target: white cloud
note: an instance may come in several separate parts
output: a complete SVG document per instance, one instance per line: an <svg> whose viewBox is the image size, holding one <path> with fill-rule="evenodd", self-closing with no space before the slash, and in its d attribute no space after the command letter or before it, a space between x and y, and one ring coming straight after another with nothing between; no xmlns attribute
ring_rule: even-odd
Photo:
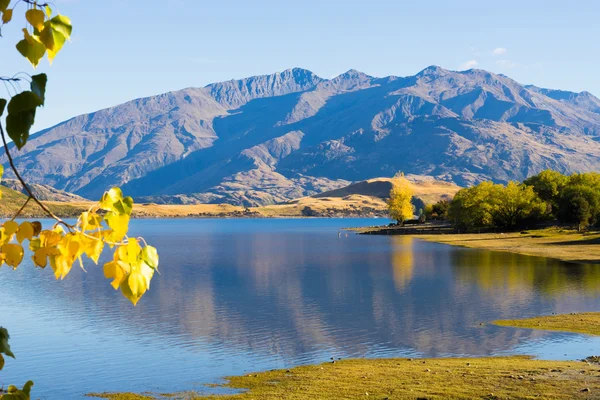
<svg viewBox="0 0 600 400"><path fill-rule="evenodd" d="M460 65L459 69L462 70L466 70L471 69L477 66L478 64L477 60L468 60Z"/></svg>
<svg viewBox="0 0 600 400"><path fill-rule="evenodd" d="M502 60L497 60L496 63L499 66L503 68L507 68L511 69L517 67L518 65L518 64L510 60L504 59L500 59Z"/></svg>
<svg viewBox="0 0 600 400"><path fill-rule="evenodd" d="M508 50L507 49L502 47L498 47L493 50L492 53L493 56L497 56L501 55L506 54Z"/></svg>

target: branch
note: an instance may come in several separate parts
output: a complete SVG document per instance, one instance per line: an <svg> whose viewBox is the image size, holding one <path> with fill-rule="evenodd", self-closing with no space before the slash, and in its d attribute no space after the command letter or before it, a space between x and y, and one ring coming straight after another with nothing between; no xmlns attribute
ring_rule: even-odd
<svg viewBox="0 0 600 400"><path fill-rule="evenodd" d="M50 3L37 3L37 1L33 0L20 0L23 1L25 3L32 5L34 5L38 7L45 7L50 5Z"/></svg>
<svg viewBox="0 0 600 400"><path fill-rule="evenodd" d="M13 217L11 220L12 221L14 221L21 213L32 198L30 195L25 202L15 215Z"/></svg>
<svg viewBox="0 0 600 400"><path fill-rule="evenodd" d="M57 216L45 205L38 199L35 196L29 187L25 182L18 172L15 165L12 157L10 153L4 131L1 122L0 124L0 134L9 163L15 175L22 185L27 192L30 198L34 200L42 209L48 215L59 223L64 225L69 228L73 229L73 226L67 223Z"/></svg>

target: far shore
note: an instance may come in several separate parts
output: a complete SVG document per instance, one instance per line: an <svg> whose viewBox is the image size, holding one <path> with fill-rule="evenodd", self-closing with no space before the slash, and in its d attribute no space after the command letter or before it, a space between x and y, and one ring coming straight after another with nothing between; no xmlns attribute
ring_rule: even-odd
<svg viewBox="0 0 600 400"><path fill-rule="evenodd" d="M422 240L464 247L486 250L499 251L551 258L572 263L591 264L600 264L600 231L593 231L579 232L573 229L557 227L502 233L455 233L449 225L437 224L407 226L402 228L385 226L365 228L352 228L351 230L361 234L388 235L409 235Z"/></svg>

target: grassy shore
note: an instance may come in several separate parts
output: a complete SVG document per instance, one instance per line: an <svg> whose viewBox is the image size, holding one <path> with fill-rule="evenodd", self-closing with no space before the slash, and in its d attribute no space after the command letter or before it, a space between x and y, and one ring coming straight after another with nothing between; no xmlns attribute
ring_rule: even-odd
<svg viewBox="0 0 600 400"><path fill-rule="evenodd" d="M495 357L491 358L396 359L359 359L330 362L319 365L297 367L289 370L278 370L228 378L227 387L247 390L239 394L209 397L196 397L190 394L175 398L242 400L250 399L281 400L320 399L324 400L355 399L466 399L533 398L556 399L589 398L600 396L599 366L579 361L543 361L522 357ZM95 396L116 400L134 400L155 398L150 395L122 394L103 394Z"/></svg>
<svg viewBox="0 0 600 400"><path fill-rule="evenodd" d="M600 335L600 313L592 312L588 313L579 313L563 314L530 318L526 319L508 320L500 320L492 322L497 325L522 328L572 332L593 335Z"/></svg>
<svg viewBox="0 0 600 400"><path fill-rule="evenodd" d="M592 232L580 233L576 231L556 228L513 233L499 234L495 233L473 234L418 235L418 238L430 241L466 247L523 254L527 255L547 257L569 262L584 263L600 263L600 232Z"/></svg>

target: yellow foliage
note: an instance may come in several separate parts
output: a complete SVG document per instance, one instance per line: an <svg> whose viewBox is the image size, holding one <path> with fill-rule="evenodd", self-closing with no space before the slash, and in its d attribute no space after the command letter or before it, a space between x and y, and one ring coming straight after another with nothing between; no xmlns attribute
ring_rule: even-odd
<svg viewBox="0 0 600 400"><path fill-rule="evenodd" d="M412 218L414 214L414 207L411 202L413 194L410 182L402 175L395 177L392 181L392 188L390 192L390 197L387 203L390 216L401 224L403 224L405 220Z"/></svg>
<svg viewBox="0 0 600 400"><path fill-rule="evenodd" d="M104 265L105 278L112 279L111 284L115 290L120 288L123 295L135 305L150 287L150 282L158 265L158 254L154 247L145 245L142 247L137 239L127 237L128 228L134 201L129 197L124 197L119 188L113 188L104 194L101 201L87 211L82 213L75 225L70 225L61 220L51 229L42 230L42 224L37 221L32 222L26 221L20 224L12 220L6 221L0 229L0 262L15 268L21 263L24 255L22 244L28 239L33 261L37 267L45 268L49 263L57 279L63 279L68 275L77 260L83 269L82 256L86 256L97 264L105 245L116 247L113 260ZM100 209L106 212L103 216L97 213ZM10 243L14 239L18 243ZM66 233L63 224L67 229Z"/></svg>

